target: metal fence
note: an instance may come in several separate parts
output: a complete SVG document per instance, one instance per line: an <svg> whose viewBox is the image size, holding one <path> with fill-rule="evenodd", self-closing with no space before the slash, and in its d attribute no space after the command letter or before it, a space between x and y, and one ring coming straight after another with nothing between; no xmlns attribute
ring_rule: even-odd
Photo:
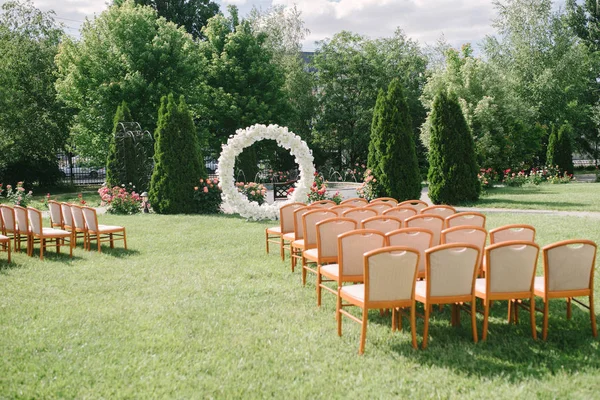
<svg viewBox="0 0 600 400"><path fill-rule="evenodd" d="M95 166L86 162L79 157L71 153L66 154L57 154L59 168L62 182L66 184L77 185L101 185L105 182L106 174L105 166Z"/></svg>

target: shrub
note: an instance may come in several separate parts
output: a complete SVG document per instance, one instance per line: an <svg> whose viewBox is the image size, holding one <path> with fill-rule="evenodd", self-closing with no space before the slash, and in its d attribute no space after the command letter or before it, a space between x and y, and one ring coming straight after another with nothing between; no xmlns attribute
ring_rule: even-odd
<svg viewBox="0 0 600 400"><path fill-rule="evenodd" d="M562 175L558 174L554 175L549 178L549 182L553 184L564 184L569 183L572 181L573 175L569 174L565 171Z"/></svg>
<svg viewBox="0 0 600 400"><path fill-rule="evenodd" d="M357 193L359 197L364 198L370 201L378 196L377 183L377 179L373 175L371 170L367 169L364 173L363 182L359 188L357 189Z"/></svg>
<svg viewBox="0 0 600 400"><path fill-rule="evenodd" d="M455 204L467 201L474 201L478 199L481 187L477 177L478 169L476 164L473 139L459 105L456 95L442 91L435 96L430 116L431 125L430 132L430 151L429 156L430 166L428 175L429 187L429 196L434 204Z"/></svg>
<svg viewBox="0 0 600 400"><path fill-rule="evenodd" d="M327 187L323 179L322 175L315 171L314 176L314 181L312 185L311 190L308 194L308 202L310 203L318 201L326 200L326 191Z"/></svg>
<svg viewBox="0 0 600 400"><path fill-rule="evenodd" d="M247 200L251 202L257 202L260 206L265 202L266 192L266 188L262 184L253 182L243 183L245 182L237 182L236 186L239 192L246 196Z"/></svg>
<svg viewBox="0 0 600 400"><path fill-rule="evenodd" d="M368 166L372 171L375 178L379 181L378 190L378 196L390 196L401 201L420 197L421 189L421 176L415 148L415 143L410 113L402 85L398 79L394 79L389 85L387 94L380 90L374 112L371 129L371 136L369 146Z"/></svg>
<svg viewBox="0 0 600 400"><path fill-rule="evenodd" d="M199 161L203 159L200 151L196 131L192 117L182 95L177 105L172 94L162 98L159 111L158 124L155 134L155 167L152 175L149 193L149 199L154 210L158 213L166 214L183 213L192 213L196 211L196 206L194 202L194 193L190 189L198 183L200 178L204 178L206 174L204 164Z"/></svg>
<svg viewBox="0 0 600 400"><path fill-rule="evenodd" d="M498 173L491 168L481 169L478 175L478 179L480 183L482 189L487 189L492 188L494 184L498 182Z"/></svg>
<svg viewBox="0 0 600 400"><path fill-rule="evenodd" d="M123 183L122 187L116 186L110 188L106 186L101 187L98 191L102 201L100 205L108 205L107 212L115 214L135 214L141 212L141 197L134 191L129 192ZM81 204L85 204L80 193L78 196Z"/></svg>
<svg viewBox="0 0 600 400"><path fill-rule="evenodd" d="M133 166L136 161L135 157L133 144L131 138L127 137L122 140L117 141L116 138L119 122L132 121L131 114L126 102L124 100L117 108L113 121L113 129L109 144L109 150L107 158L106 173L106 183L108 187L117 186L124 183L137 181L133 175Z"/></svg>
<svg viewBox="0 0 600 400"><path fill-rule="evenodd" d="M221 195L222 191L218 179L200 179L198 186L194 187L194 200L198 213L203 214L213 214L220 213L222 200Z"/></svg>
<svg viewBox="0 0 600 400"><path fill-rule="evenodd" d="M528 181L528 177L523 170L516 173L511 171L511 168L504 171L503 183L507 186L514 187L520 187L524 185Z"/></svg>
<svg viewBox="0 0 600 400"><path fill-rule="evenodd" d="M13 189L12 185L6 185L6 197L9 202L15 205L18 205L23 207L27 207L31 201L32 195L33 193L30 189L27 193L23 185L25 183L21 181L17 183L15 188Z"/></svg>
<svg viewBox="0 0 600 400"><path fill-rule="evenodd" d="M574 171L572 156L572 144L573 130L571 126L567 121L557 130L553 129L549 139L547 151L547 164L552 165L557 165L560 169L560 170L572 175Z"/></svg>

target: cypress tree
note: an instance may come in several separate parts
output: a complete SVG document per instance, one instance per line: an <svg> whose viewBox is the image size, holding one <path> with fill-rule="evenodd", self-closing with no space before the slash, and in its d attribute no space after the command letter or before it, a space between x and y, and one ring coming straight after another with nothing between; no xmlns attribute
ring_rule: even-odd
<svg viewBox="0 0 600 400"><path fill-rule="evenodd" d="M414 135L412 131L412 123L404 91L399 80L395 78L389 85L387 95L380 91L374 113L371 131L371 140L369 144L369 153L368 162L373 171L373 175L378 181L379 195L392 197L401 201L411 199L420 198L421 188L421 180L418 162L415 148Z"/></svg>
<svg viewBox="0 0 600 400"><path fill-rule="evenodd" d="M574 167L572 160L572 142L573 130L571 126L567 121L562 125L561 125L557 132L554 129L550 137L548 146L547 163L552 166L557 165L561 171L566 172L569 174L573 174Z"/></svg>
<svg viewBox="0 0 600 400"><path fill-rule="evenodd" d="M480 191L480 185L477 177L478 169L476 162L474 148L474 142L456 96L442 91L435 96L430 116L431 122L430 151L429 156L430 167L428 173L429 189L429 196L434 204L456 204L466 201L473 201L478 199Z"/></svg>
<svg viewBox="0 0 600 400"><path fill-rule="evenodd" d="M118 128L118 124L122 122L131 122L132 120L130 109L124 100L117 108L113 121L113 129L109 145L109 150L107 158L106 173L106 182L109 187L118 186L129 182L133 182L130 175L127 170L127 165L134 161L131 159L134 158L133 145L127 138L117 141L116 136Z"/></svg>
<svg viewBox="0 0 600 400"><path fill-rule="evenodd" d="M548 140L546 158L546 165L553 166L557 165L556 160L557 156L557 152L558 132L555 126L553 126L550 134Z"/></svg>
<svg viewBox="0 0 600 400"><path fill-rule="evenodd" d="M155 166L150 185L149 199L153 209L158 213L166 214L185 213L195 212L194 193L193 187L198 185L198 181L206 174L193 120L183 96L180 97L179 104L177 104L172 94L162 98L158 118L158 124L155 134Z"/></svg>

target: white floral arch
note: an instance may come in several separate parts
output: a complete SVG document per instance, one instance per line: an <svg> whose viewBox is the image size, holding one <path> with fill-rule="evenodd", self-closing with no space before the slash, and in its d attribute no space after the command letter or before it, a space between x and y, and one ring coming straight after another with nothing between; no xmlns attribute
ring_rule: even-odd
<svg viewBox="0 0 600 400"><path fill-rule="evenodd" d="M275 125L268 126L257 124L244 129L238 129L235 136L231 136L222 147L222 151L218 161L217 173L220 179L222 187L222 197L225 203L235 212L244 217L255 220L270 219L275 219L279 217L279 207L292 202L305 201L313 183L315 170L312 153L308 146L299 136L288 130L288 128ZM300 175L291 198L284 202L276 202L272 204L263 204L259 206L257 202L250 202L235 188L234 176L235 158L255 142L265 139L275 140L279 146L289 150L299 166Z"/></svg>

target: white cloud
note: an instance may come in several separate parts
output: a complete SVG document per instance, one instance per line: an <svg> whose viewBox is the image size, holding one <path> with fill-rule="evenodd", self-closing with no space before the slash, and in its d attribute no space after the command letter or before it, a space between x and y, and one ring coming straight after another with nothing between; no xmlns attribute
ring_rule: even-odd
<svg viewBox="0 0 600 400"><path fill-rule="evenodd" d="M225 5L232 5L241 6L246 4L247 2L247 0L221 0L221 3Z"/></svg>

